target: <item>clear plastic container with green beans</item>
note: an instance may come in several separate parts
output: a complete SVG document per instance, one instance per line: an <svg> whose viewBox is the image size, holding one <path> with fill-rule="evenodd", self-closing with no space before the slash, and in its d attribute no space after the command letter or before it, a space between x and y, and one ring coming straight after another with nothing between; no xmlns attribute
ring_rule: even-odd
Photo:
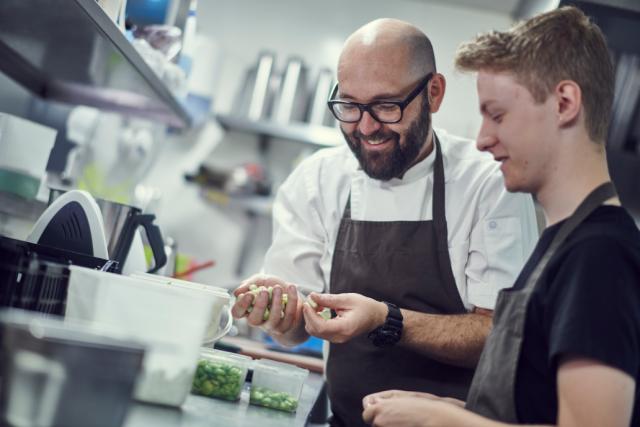
<svg viewBox="0 0 640 427"><path fill-rule="evenodd" d="M308 370L299 368L293 365L267 360L258 360L253 367L253 375L250 396L250 403L256 405L287 412L295 412L300 398L303 385L309 373Z"/></svg>
<svg viewBox="0 0 640 427"><path fill-rule="evenodd" d="M203 348L201 351L192 386L192 393L208 397L217 398L233 401L240 399L241 392L244 384L247 372L253 362L250 357L218 350Z"/></svg>

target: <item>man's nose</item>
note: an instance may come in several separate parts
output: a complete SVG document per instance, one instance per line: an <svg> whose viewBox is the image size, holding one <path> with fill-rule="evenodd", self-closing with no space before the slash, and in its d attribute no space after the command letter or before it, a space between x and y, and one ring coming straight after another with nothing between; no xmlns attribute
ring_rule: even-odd
<svg viewBox="0 0 640 427"><path fill-rule="evenodd" d="M478 134L476 141L476 146L479 151L487 151L496 144L498 140L495 134L491 129L491 126L486 123L484 120Z"/></svg>
<svg viewBox="0 0 640 427"><path fill-rule="evenodd" d="M370 135L378 131L381 127L381 123L374 119L368 111L364 111L360 120L358 123L358 129L361 134L366 135Z"/></svg>

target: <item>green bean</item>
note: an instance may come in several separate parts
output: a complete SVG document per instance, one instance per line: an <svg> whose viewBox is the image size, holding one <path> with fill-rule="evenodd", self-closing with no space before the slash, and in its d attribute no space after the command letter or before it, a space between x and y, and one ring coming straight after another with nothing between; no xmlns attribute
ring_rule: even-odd
<svg viewBox="0 0 640 427"><path fill-rule="evenodd" d="M326 320L330 320L331 318L331 312L329 308L328 307L324 307L321 311L317 311L317 314L321 316L322 318ZM319 306L313 299L308 296L307 297L305 301L306 301L310 307L314 309L314 310L318 308Z"/></svg>
<svg viewBox="0 0 640 427"><path fill-rule="evenodd" d="M268 320L270 313L273 300L273 287L258 286L255 284L249 284L249 293L253 294L253 297L251 305L247 310L248 312L252 312L255 300L260 293L260 292L264 290L268 293L268 302L267 306L263 315L263 321ZM280 314L281 318L284 318L285 313L285 309L288 302L288 294L283 293L281 297L281 306L282 308ZM241 298L244 294L237 297Z"/></svg>
<svg viewBox="0 0 640 427"><path fill-rule="evenodd" d="M215 397L230 400L238 400L245 380L242 376L242 369L232 365L221 362L201 359L198 364L192 387L192 393L209 397Z"/></svg>
<svg viewBox="0 0 640 427"><path fill-rule="evenodd" d="M256 405L287 412L295 412L299 402L291 395L285 392L278 392L262 387L252 386L250 394L250 403Z"/></svg>

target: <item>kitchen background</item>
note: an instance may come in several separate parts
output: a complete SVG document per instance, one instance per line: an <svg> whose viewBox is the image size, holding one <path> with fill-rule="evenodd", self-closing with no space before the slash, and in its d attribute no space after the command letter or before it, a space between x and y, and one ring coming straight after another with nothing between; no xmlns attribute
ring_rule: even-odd
<svg viewBox="0 0 640 427"><path fill-rule="evenodd" d="M195 271L190 280L232 288L243 278L259 270L262 258L270 240L271 226L270 201L279 184L301 159L323 145L343 143L334 123L321 117L312 124L298 123L309 118L302 113L313 99L327 97L317 82L320 77L334 76L337 59L344 39L359 26L378 17L394 17L414 23L428 34L434 46L438 70L447 77L447 92L442 109L434 117L434 125L473 139L480 124L473 76L462 75L453 71L453 57L458 44L482 31L507 29L515 19L555 6L559 2L512 0L352 0L348 1L252 0L219 1L199 0L195 14L195 38L192 33L194 18L185 18L190 1L166 2L189 40L179 64L190 72L186 84L148 52L142 54L162 76L163 84L174 89L175 97L182 99L189 92L188 107L195 124L180 131L161 122L139 118L130 111L121 114L90 108L76 108L75 104L101 105L67 97L63 103L32 96L11 72L0 73L0 111L34 121L59 131L42 184L87 189L97 196L139 206L154 214L164 236L170 238L188 269L214 260L215 266ZM579 2L598 19L607 34L618 66L616 133L612 142L614 176L627 204L638 212L640 196L637 189L638 97L640 90L638 17L640 6L633 0ZM46 202L44 190L36 197L25 197L6 189L0 192L0 233L22 239ZM43 51L22 53L44 59L42 64L56 63L56 49L38 47ZM39 150L36 140L9 141L0 134L0 144L22 144L25 150ZM287 79L291 79L296 90L287 93L294 103L288 110L282 106ZM271 76L263 98L251 100L260 90L260 71ZM12 36L0 25L0 46ZM304 69L297 79L291 74L296 63ZM34 24L47 23L34 13ZM143 1L128 0L130 9ZM55 98L54 90L43 95ZM253 67L253 78L247 73Z"/></svg>

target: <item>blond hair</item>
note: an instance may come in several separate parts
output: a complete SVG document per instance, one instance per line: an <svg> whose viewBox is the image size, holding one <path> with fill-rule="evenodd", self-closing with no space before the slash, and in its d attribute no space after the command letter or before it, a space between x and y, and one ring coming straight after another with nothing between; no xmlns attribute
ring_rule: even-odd
<svg viewBox="0 0 640 427"><path fill-rule="evenodd" d="M529 90L536 102L544 102L561 80L572 80L580 86L582 93L582 102L584 107L586 128L591 139L597 142L604 142L607 134L613 100L614 72L604 36L598 26L591 22L583 12L574 7L564 7L538 15L503 32L495 31L477 36L475 40L462 44L457 50L455 63L457 69L465 71L477 71L482 70L513 73L517 81Z"/></svg>

